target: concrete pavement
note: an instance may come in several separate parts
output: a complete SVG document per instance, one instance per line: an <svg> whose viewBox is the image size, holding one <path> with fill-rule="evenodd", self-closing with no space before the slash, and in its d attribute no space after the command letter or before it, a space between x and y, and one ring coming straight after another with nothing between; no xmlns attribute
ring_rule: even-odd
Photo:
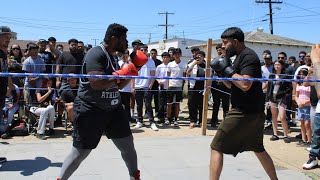
<svg viewBox="0 0 320 180"><path fill-rule="evenodd" d="M138 155L138 161L142 180L208 180L209 172L210 143L213 137L203 136L195 136L191 137L163 137L141 138L135 138L135 143ZM9 161L0 165L0 180L55 180L58 175L63 161L71 146L71 141L57 141L18 142L0 143L0 156L6 156ZM110 140L103 137L97 149L92 152L70 179L71 180L125 180L129 179L126 167L122 160L119 152ZM235 159L233 156L225 156L224 164L224 168L222 172L221 179L269 179L259 162L253 153L249 152L239 154ZM276 167L279 179L302 180L311 179L301 172L297 172L280 167Z"/></svg>

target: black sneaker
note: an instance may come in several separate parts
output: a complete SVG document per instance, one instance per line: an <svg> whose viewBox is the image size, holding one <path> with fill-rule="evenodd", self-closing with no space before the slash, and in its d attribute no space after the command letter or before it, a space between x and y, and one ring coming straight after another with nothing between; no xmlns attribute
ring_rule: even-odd
<svg viewBox="0 0 320 180"><path fill-rule="evenodd" d="M264 129L272 129L272 123L268 123L265 127Z"/></svg>
<svg viewBox="0 0 320 180"><path fill-rule="evenodd" d="M49 129L49 136L54 135L55 134L54 129Z"/></svg>
<svg viewBox="0 0 320 180"><path fill-rule="evenodd" d="M271 135L273 136L269 139L272 141L280 140L279 139L279 137L275 135Z"/></svg>
<svg viewBox="0 0 320 180"><path fill-rule="evenodd" d="M46 140L46 138L44 134L37 134L36 136L37 138L42 140Z"/></svg>
<svg viewBox="0 0 320 180"><path fill-rule="evenodd" d="M283 139L285 143L290 143L291 141L288 137L284 137L284 139Z"/></svg>
<svg viewBox="0 0 320 180"><path fill-rule="evenodd" d="M8 160L4 157L0 157L0 163L3 163L7 161Z"/></svg>
<svg viewBox="0 0 320 180"><path fill-rule="evenodd" d="M306 142L302 140L298 140L300 141L296 144L299 146L305 146L306 144Z"/></svg>
<svg viewBox="0 0 320 180"><path fill-rule="evenodd" d="M11 138L10 134L9 133L5 133L1 135L2 140L3 139L7 139Z"/></svg>
<svg viewBox="0 0 320 180"><path fill-rule="evenodd" d="M295 138L300 139L302 139L302 134L301 133L297 135L296 134Z"/></svg>
<svg viewBox="0 0 320 180"><path fill-rule="evenodd" d="M165 118L159 118L158 124L159 123L160 124L164 124L165 122Z"/></svg>

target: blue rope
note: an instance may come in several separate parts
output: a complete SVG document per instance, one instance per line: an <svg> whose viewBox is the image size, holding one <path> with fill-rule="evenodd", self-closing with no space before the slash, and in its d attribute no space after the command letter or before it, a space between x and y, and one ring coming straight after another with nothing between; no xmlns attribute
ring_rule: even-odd
<svg viewBox="0 0 320 180"><path fill-rule="evenodd" d="M257 78L236 78L214 77L167 77L145 76L126 76L100 75L96 75L90 74L92 75L84 74L59 74L37 73L14 73L0 72L0 77L56 77L77 78L89 78L110 79L170 79L187 80L191 80L202 81L206 80L221 81L221 80L228 81L270 81L291 82L320 82L320 80L318 79L279 79Z"/></svg>

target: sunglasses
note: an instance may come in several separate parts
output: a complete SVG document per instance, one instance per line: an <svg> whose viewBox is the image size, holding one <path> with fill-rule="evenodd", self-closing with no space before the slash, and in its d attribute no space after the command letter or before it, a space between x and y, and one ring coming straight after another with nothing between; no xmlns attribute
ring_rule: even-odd
<svg viewBox="0 0 320 180"><path fill-rule="evenodd" d="M304 56L299 56L300 59L304 59L306 57Z"/></svg>
<svg viewBox="0 0 320 180"><path fill-rule="evenodd" d="M20 50L20 48L13 48L10 50Z"/></svg>
<svg viewBox="0 0 320 180"><path fill-rule="evenodd" d="M278 59L285 59L285 57L278 57Z"/></svg>

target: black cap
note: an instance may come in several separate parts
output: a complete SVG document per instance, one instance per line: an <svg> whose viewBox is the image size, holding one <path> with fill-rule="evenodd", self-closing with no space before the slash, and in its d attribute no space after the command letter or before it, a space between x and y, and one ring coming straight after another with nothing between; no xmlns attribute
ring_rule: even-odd
<svg viewBox="0 0 320 180"><path fill-rule="evenodd" d="M11 29L7 26L0 26L0 34L7 34L16 35L16 33L11 31Z"/></svg>
<svg viewBox="0 0 320 180"><path fill-rule="evenodd" d="M191 52L199 51L201 50L197 47L192 47L191 50Z"/></svg>
<svg viewBox="0 0 320 180"><path fill-rule="evenodd" d="M40 44L49 44L47 43L49 42L44 39L40 39L35 43L39 45Z"/></svg>
<svg viewBox="0 0 320 180"><path fill-rule="evenodd" d="M140 41L142 40L137 39L132 42L132 46L133 46L137 44L137 45L141 45L144 44Z"/></svg>
<svg viewBox="0 0 320 180"><path fill-rule="evenodd" d="M48 41L52 42L56 42L56 38L52 37L50 37L49 36Z"/></svg>
<svg viewBox="0 0 320 180"><path fill-rule="evenodd" d="M176 48L173 52L173 54L180 53L178 54L182 54L182 52L180 48Z"/></svg>
<svg viewBox="0 0 320 180"><path fill-rule="evenodd" d="M36 43L32 42L30 42L27 44L27 48L28 50L33 49L38 49L39 47Z"/></svg>

